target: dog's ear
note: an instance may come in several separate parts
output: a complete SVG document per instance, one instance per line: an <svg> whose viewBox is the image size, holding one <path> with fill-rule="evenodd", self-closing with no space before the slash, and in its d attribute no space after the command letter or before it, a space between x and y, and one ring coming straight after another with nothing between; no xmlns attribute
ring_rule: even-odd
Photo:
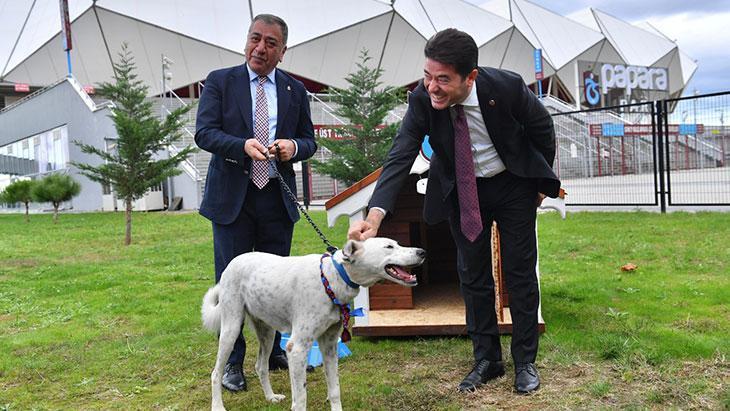
<svg viewBox="0 0 730 411"><path fill-rule="evenodd" d="M352 240L348 240L342 249L344 262L345 260L351 263L354 262L354 256L356 252L362 248L362 244L360 241Z"/></svg>

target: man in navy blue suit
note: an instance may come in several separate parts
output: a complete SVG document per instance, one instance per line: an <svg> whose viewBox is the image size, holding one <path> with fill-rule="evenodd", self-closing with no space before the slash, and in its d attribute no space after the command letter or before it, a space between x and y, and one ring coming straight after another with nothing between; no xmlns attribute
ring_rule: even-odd
<svg viewBox="0 0 730 411"><path fill-rule="evenodd" d="M302 83L276 68L285 54L288 31L286 23L277 16L263 14L255 17L249 28L245 50L246 64L214 71L208 75L199 103L195 140L199 147L212 153L200 214L212 221L213 230L216 283L231 260L238 255L255 250L284 256L289 255L294 224L299 218L297 207L282 189L276 178L275 166L291 190L296 192L295 175L291 163L308 159L316 150L307 92ZM222 386L231 391L246 390L246 382L242 369L246 346L241 335L235 345L225 370ZM286 356L279 346L281 336L278 331L269 363L269 369L288 368Z"/></svg>

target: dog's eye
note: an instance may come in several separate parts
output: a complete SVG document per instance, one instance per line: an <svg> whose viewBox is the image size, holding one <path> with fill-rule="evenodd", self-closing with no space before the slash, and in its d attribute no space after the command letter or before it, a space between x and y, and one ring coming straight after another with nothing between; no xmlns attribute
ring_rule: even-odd
<svg viewBox="0 0 730 411"><path fill-rule="evenodd" d="M384 247L388 249L392 249L395 247L392 245L388 245Z"/></svg>

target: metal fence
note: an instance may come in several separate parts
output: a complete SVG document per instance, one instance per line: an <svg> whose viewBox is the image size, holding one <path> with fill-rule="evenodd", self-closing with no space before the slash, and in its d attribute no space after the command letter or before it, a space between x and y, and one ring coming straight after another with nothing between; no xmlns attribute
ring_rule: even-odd
<svg viewBox="0 0 730 411"><path fill-rule="evenodd" d="M668 205L730 205L730 152L730 125L726 126L726 115L730 115L730 92L667 100L663 102L664 124L662 132L665 142L664 148L666 171L667 199ZM680 124L680 130L675 130L675 124Z"/></svg>
<svg viewBox="0 0 730 411"><path fill-rule="evenodd" d="M730 205L730 170L728 166L730 143L730 126L725 126L725 113L730 107L730 92L578 111L552 112L556 133L557 154L554 167L568 193L565 204L577 206L661 206L682 205L723 206Z"/></svg>
<svg viewBox="0 0 730 411"><path fill-rule="evenodd" d="M657 205L657 186L655 160L656 142L653 136L654 124L654 112L652 102L631 105L588 110L557 113L553 114L556 132L556 153L555 170L569 194L565 204L580 205Z"/></svg>

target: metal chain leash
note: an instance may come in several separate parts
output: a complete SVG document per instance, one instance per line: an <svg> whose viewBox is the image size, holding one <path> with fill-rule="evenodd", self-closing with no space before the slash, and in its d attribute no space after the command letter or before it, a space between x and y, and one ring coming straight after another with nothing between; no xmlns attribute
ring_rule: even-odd
<svg viewBox="0 0 730 411"><path fill-rule="evenodd" d="M322 232L307 213L302 205L297 200L296 196L284 181L283 177L276 166L276 160L279 156L280 148L278 144L274 144L277 151L277 156L269 160L273 165L273 168L277 178L281 186L303 215L327 247L327 251L332 254L339 249L330 243Z"/></svg>

